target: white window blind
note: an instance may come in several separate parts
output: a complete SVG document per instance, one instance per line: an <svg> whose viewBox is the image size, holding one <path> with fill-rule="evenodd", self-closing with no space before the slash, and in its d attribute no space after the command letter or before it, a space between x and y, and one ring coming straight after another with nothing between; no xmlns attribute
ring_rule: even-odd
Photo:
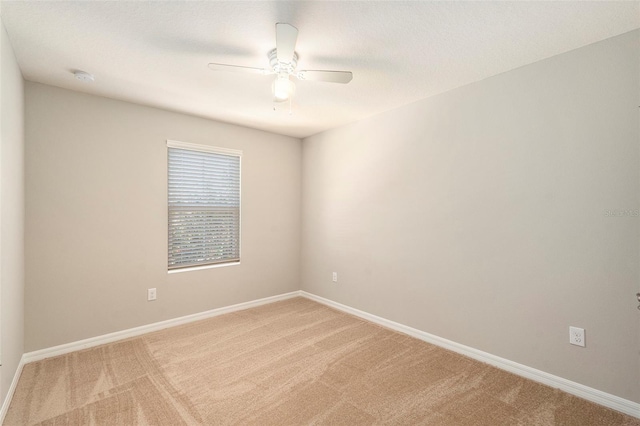
<svg viewBox="0 0 640 426"><path fill-rule="evenodd" d="M168 270L206 265L239 262L240 258L240 174L241 156L240 152L178 142L168 141L168 254Z"/></svg>

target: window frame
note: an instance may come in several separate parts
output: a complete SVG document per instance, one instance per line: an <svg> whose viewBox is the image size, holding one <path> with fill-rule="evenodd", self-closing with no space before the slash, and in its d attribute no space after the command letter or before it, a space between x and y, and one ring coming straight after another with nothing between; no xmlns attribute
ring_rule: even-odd
<svg viewBox="0 0 640 426"><path fill-rule="evenodd" d="M166 152L167 156L167 176L166 180L167 188L166 198L167 214L167 240L166 244L167 252L166 259L167 271L169 274L183 272L213 268L237 265L241 264L242 252L242 155L242 151L234 149L178 141L167 139L166 144L167 148ZM238 198L238 259L234 260L202 264L192 264L170 268L169 263L169 245L170 229L169 178L169 149L172 148L198 152L211 153L238 157L238 171L239 175Z"/></svg>

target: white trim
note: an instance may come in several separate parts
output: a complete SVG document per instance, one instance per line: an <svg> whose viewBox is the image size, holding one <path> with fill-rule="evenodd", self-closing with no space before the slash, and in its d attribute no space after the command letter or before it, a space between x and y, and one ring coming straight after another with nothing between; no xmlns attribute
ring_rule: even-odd
<svg viewBox="0 0 640 426"><path fill-rule="evenodd" d="M195 144L191 143L184 142L172 140L167 140L167 147L199 151L202 151L215 153L229 155L242 157L242 151L228 148L216 147L208 145Z"/></svg>
<svg viewBox="0 0 640 426"><path fill-rule="evenodd" d="M10 405L16 388L24 366L26 363L24 354L20 360L12 381L0 410L0 425L4 424L4 420L7 413Z"/></svg>
<svg viewBox="0 0 640 426"><path fill-rule="evenodd" d="M203 312L154 323L86 339L26 353L23 356L24 363L28 363L96 346L101 345L155 331L233 312L247 309L274 302L288 299L300 296L300 291L294 291L292 292L241 303L225 307L218 308Z"/></svg>
<svg viewBox="0 0 640 426"><path fill-rule="evenodd" d="M637 418L640 418L640 404L551 374L531 367L526 366L465 345L460 344L414 328L374 315L307 292L300 291L301 296L339 310L356 316L393 330L398 331L427 342L442 347L515 374L552 387L557 388L568 393Z"/></svg>
<svg viewBox="0 0 640 426"><path fill-rule="evenodd" d="M176 273L193 271L200 270L215 268L225 267L230 266L239 265L242 263L239 261L233 261L235 262L230 262L211 264L206 265L189 267L173 269L168 269L168 274L172 274Z"/></svg>
<svg viewBox="0 0 640 426"><path fill-rule="evenodd" d="M388 328L453 351L515 374L558 389L634 417L640 418L640 404L515 362L425 332L339 303L304 291L301 290L211 310L108 334L27 353L22 356L17 370L0 412L0 425L4 419L24 365L28 363L100 345L183 324L300 296L356 316Z"/></svg>

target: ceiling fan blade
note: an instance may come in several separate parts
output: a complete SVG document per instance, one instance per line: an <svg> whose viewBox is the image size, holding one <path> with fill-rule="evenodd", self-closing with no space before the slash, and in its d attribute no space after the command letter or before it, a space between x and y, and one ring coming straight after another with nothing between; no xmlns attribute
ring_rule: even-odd
<svg viewBox="0 0 640 426"><path fill-rule="evenodd" d="M277 58L279 62L292 63L298 33L298 29L289 24L283 23L276 23L276 40Z"/></svg>
<svg viewBox="0 0 640 426"><path fill-rule="evenodd" d="M318 81L337 83L345 84L350 82L352 80L353 76L352 72L348 71L337 71L315 70L305 70L298 72L296 76L301 80Z"/></svg>
<svg viewBox="0 0 640 426"><path fill-rule="evenodd" d="M211 70L216 71L240 72L245 73L252 73L264 75L272 74L273 72L264 68L260 68L241 66L223 64L213 63L209 63L208 65Z"/></svg>

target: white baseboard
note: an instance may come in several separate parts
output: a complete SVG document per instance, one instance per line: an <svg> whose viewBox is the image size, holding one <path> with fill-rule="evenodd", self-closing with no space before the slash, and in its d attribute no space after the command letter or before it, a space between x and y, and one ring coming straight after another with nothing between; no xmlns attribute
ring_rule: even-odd
<svg viewBox="0 0 640 426"><path fill-rule="evenodd" d="M28 363L108 343L141 335L147 333L220 315L246 309L295 297L300 296L300 291L294 291L289 293L273 296L229 306L167 320L133 328L56 346L26 353L23 356L24 363Z"/></svg>
<svg viewBox="0 0 640 426"><path fill-rule="evenodd" d="M0 409L0 425L3 424L15 391L18 382L22 372L24 365L26 364L24 354L20 360L12 381L11 384L1 408Z"/></svg>
<svg viewBox="0 0 640 426"><path fill-rule="evenodd" d="M10 388L0 411L0 425L3 422L24 365L28 363L128 338L155 331L212 317L300 296L304 297L383 326L450 350L526 378L533 380L640 419L640 404L545 372L430 334L425 332L330 300L304 291L292 292L220 308L103 335L27 353L22 356Z"/></svg>
<svg viewBox="0 0 640 426"><path fill-rule="evenodd" d="M304 291L300 291L301 296L339 310L367 320L393 330L398 331L419 339L461 354L512 373L561 390L576 396L640 419L640 404L545 372L509 360L425 332L333 301Z"/></svg>

